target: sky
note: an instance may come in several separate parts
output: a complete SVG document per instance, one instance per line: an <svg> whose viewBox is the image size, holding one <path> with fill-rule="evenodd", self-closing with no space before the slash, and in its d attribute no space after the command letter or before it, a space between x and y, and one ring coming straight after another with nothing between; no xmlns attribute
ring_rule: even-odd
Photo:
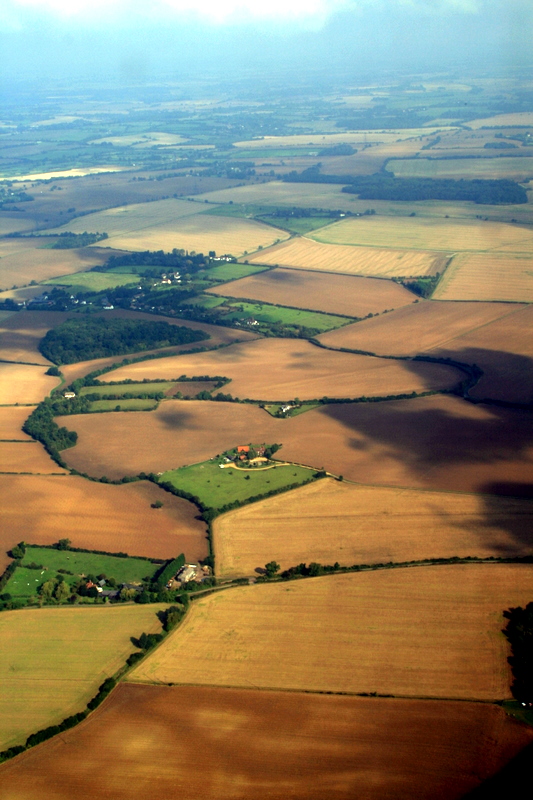
<svg viewBox="0 0 533 800"><path fill-rule="evenodd" d="M337 69L369 72L396 69L431 70L458 65L520 67L533 61L533 0L0 0L0 42L2 80L79 77L118 80L155 80L166 75L193 74L204 69L220 74L257 69L271 71Z"/></svg>

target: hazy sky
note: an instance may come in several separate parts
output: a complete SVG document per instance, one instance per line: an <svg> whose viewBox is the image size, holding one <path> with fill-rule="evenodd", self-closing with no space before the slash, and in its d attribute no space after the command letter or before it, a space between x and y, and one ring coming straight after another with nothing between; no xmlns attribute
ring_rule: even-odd
<svg viewBox="0 0 533 800"><path fill-rule="evenodd" d="M204 66L222 73L247 68L300 69L333 67L371 72L376 69L433 69L458 64L518 66L533 61L533 0L0 0L0 44L3 81L16 77L63 77L71 75L152 80L165 73L193 73Z"/></svg>

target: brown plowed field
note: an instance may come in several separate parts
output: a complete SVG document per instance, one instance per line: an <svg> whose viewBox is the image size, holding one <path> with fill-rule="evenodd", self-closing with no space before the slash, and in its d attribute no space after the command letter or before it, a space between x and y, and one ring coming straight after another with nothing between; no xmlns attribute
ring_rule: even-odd
<svg viewBox="0 0 533 800"><path fill-rule="evenodd" d="M322 273L316 273L282 269L276 269L231 282L207 291L217 294L233 297L257 300L263 302L290 306L358 317L411 304L415 299L414 295L398 284L388 281L369 278L361 278Z"/></svg>
<svg viewBox="0 0 533 800"><path fill-rule="evenodd" d="M531 494L533 450L533 426L530 415L524 412L472 405L456 397L434 396L419 399L379 403L328 405L288 419L275 419L256 406L196 401L167 401L152 412L102 414L71 416L56 420L79 433L78 445L62 453L69 466L92 475L119 478L145 471L157 472L205 460L241 442L283 442L280 458L334 472L359 483L515 495Z"/></svg>
<svg viewBox="0 0 533 800"><path fill-rule="evenodd" d="M22 431L22 425L34 409L30 407L0 407L0 440L20 440L29 441L30 437Z"/></svg>
<svg viewBox="0 0 533 800"><path fill-rule="evenodd" d="M378 316L322 334L317 338L326 345L334 347L343 347L363 350L383 355L415 355L431 349L442 348L457 337L484 326L497 319L524 307L511 304L477 303L456 303L420 300L419 302L398 309L392 313Z"/></svg>
<svg viewBox="0 0 533 800"><path fill-rule="evenodd" d="M0 323L0 358L10 361L19 361L45 365L46 369L52 363L40 353L38 347L39 341L44 337L48 330L59 325L71 316L66 313L49 311L45 312L35 311L27 312L23 311L14 315Z"/></svg>
<svg viewBox="0 0 533 800"><path fill-rule="evenodd" d="M29 440L24 442L0 442L0 471L3 472L49 474L52 473L61 473L66 472L54 462L46 452L43 446L40 443Z"/></svg>
<svg viewBox="0 0 533 800"><path fill-rule="evenodd" d="M299 237L247 257L250 263L254 263L360 276L395 277L432 275L443 269L447 259L442 254L409 250L384 249L376 247L362 247L339 244L326 244L307 237Z"/></svg>
<svg viewBox="0 0 533 800"><path fill-rule="evenodd" d="M196 600L182 625L168 637L162 645L129 673L130 681L345 692L375 692L388 695L490 700L510 697L510 672L507 641L501 632L504 609L529 602L533 588L533 566L527 565L476 564L392 569L235 588Z"/></svg>
<svg viewBox="0 0 533 800"><path fill-rule="evenodd" d="M45 368L41 366L32 366L8 363L0 363L0 405L18 404L37 404L58 384L58 378L45 375Z"/></svg>
<svg viewBox="0 0 533 800"><path fill-rule="evenodd" d="M213 529L218 575L236 577L254 575L255 569L275 559L283 570L302 562L346 565L474 555L479 557L529 555L533 547L533 501L491 497L489 508L486 498L471 494L360 486L325 479L291 492L231 511L214 520Z"/></svg>
<svg viewBox="0 0 533 800"><path fill-rule="evenodd" d="M337 397L383 396L455 387L463 374L453 368L437 364L422 364L418 362L398 361L328 351L303 340L273 339L256 340L210 352L172 357L125 366L103 376L101 380L114 380L156 378L174 378L182 374L193 376L204 375L229 377L232 382L224 388L235 397L269 401L283 401L293 399L316 399L324 396Z"/></svg>
<svg viewBox="0 0 533 800"><path fill-rule="evenodd" d="M11 289L13 285L21 286L33 280L40 282L53 277L65 275L89 269L93 266L102 264L109 257L109 253L102 255L106 251L90 248L62 250L43 249L43 246L54 240L37 238L31 239L20 239L4 240L0 245L0 290Z"/></svg>
<svg viewBox="0 0 533 800"><path fill-rule="evenodd" d="M382 315L322 335L318 338L327 346L352 348L384 354L413 355L426 352L431 356L448 357L466 363L478 365L484 373L477 385L470 391L471 396L481 399L486 398L525 403L533 402L533 372L531 364L533 349L531 330L533 319L533 307L516 304L427 301L402 308L390 314Z"/></svg>
<svg viewBox="0 0 533 800"><path fill-rule="evenodd" d="M131 800L133 786L137 796L147 798L178 796L186 800L247 800L254 797L301 800L351 800L355 797L376 800L459 800L464 794L495 773L532 741L531 730L510 718L498 707L483 704L332 696L208 688L137 686L122 683L107 701L86 722L0 767L0 800L70 800L83 794L89 784L96 797Z"/></svg>
<svg viewBox="0 0 533 800"><path fill-rule="evenodd" d="M516 249L523 249L529 255L515 256L511 253L463 254L455 257L445 273L434 294L435 298L441 300L464 300L533 302L533 258L530 254L533 250L533 240L524 236L523 244L517 244ZM527 230L516 228L524 234ZM511 250L501 246L500 250Z"/></svg>
<svg viewBox="0 0 533 800"><path fill-rule="evenodd" d="M73 546L110 552L126 552L131 555L158 558L172 558L182 552L192 561L207 557L206 524L196 519L198 512L195 506L187 501L164 492L153 484L145 481L119 486L111 486L93 482L74 476L44 476L0 475L0 502L4 522L0 542L0 572L4 569L8 562L5 552L21 540L34 544L52 544L65 537L70 538ZM150 507L157 500L163 501L163 507L157 510ZM20 447L34 447L22 443Z"/></svg>

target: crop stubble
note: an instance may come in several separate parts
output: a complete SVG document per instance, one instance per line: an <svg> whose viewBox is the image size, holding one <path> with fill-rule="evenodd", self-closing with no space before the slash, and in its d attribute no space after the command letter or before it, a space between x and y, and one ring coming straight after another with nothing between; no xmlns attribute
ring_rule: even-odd
<svg viewBox="0 0 533 800"><path fill-rule="evenodd" d="M40 800L53 795L54 800L70 800L84 792L88 784L96 796L130 800L133 785L138 796L151 797L156 784L157 796L178 795L186 800L198 797L199 786L204 800L240 800L259 796L277 800L282 795L298 800L348 800L356 796L377 800L410 800L414 795L421 800L457 800L499 769L531 741L530 731L505 715L501 708L483 704L351 697L204 688L121 685L96 713L80 726L0 767L0 800Z"/></svg>
<svg viewBox="0 0 533 800"><path fill-rule="evenodd" d="M507 641L501 633L503 609L529 602L533 585L533 571L530 565L479 564L395 569L238 588L197 600L183 624L155 651L129 674L130 681L209 685L359 693L366 692L397 696L492 700L510 697L510 673Z"/></svg>
<svg viewBox="0 0 533 800"><path fill-rule="evenodd" d="M449 301L453 300L468 301L466 300L489 301L533 302L533 240L524 238L523 248L529 255L515 256L505 253L491 254L460 254L454 258L436 289L434 295L436 299ZM510 250L502 247L501 250Z"/></svg>

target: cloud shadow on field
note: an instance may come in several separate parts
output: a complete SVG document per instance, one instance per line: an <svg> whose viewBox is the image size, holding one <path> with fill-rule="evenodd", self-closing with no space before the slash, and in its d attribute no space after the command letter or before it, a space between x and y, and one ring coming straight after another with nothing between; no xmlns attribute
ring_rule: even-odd
<svg viewBox="0 0 533 800"><path fill-rule="evenodd" d="M173 401L176 405L180 403L180 407L171 407L168 400L159 411L158 416L162 423L168 428L173 431L185 429L193 429L198 426L194 423L194 415L184 409L183 404L178 401Z"/></svg>

